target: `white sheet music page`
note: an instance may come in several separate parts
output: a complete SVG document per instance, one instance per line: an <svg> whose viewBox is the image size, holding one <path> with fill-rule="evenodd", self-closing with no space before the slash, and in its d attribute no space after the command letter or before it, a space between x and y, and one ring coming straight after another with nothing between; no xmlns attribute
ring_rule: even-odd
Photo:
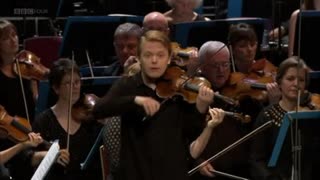
<svg viewBox="0 0 320 180"><path fill-rule="evenodd" d="M44 179L44 178L50 169L50 168L55 161L59 153L60 147L58 141L59 140L55 140L51 146L43 160L41 162L36 171L31 179L32 180L40 180Z"/></svg>

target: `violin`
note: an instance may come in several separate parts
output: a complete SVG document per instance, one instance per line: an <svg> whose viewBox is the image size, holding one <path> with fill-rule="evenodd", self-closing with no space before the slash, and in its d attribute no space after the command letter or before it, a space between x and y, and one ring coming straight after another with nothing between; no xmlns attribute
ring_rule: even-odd
<svg viewBox="0 0 320 180"><path fill-rule="evenodd" d="M183 66L187 65L192 52L197 51L197 48L195 47L189 47L183 48L176 42L171 42L171 46L173 54L172 59L173 62L177 65L182 67Z"/></svg>
<svg viewBox="0 0 320 180"><path fill-rule="evenodd" d="M28 120L24 118L17 116L13 116L15 117L10 116L2 105L0 105L0 130L1 138L7 138L12 141L16 143L27 141L29 139L28 134L33 131L32 130L31 126ZM50 145L50 143L44 140L43 142L48 148Z"/></svg>
<svg viewBox="0 0 320 180"><path fill-rule="evenodd" d="M262 59L255 61L252 65L249 72L251 72L248 74L254 73L259 76L262 77L275 77L278 68L275 66L269 61L265 59Z"/></svg>
<svg viewBox="0 0 320 180"><path fill-rule="evenodd" d="M301 95L299 110L320 110L320 94L313 93L307 92L306 92Z"/></svg>
<svg viewBox="0 0 320 180"><path fill-rule="evenodd" d="M231 73L228 81L226 85L222 88L221 93L223 95L229 97L233 99L238 100L245 96L249 96L262 102L267 102L268 98L267 92L266 89L266 83L270 83L274 82L274 78L271 76L256 76L255 74L249 73L251 74L246 74L239 72L235 72Z"/></svg>
<svg viewBox="0 0 320 180"><path fill-rule="evenodd" d="M85 94L81 96L80 96L79 100L73 105L72 110L72 118L77 121L80 122L88 121L93 108L99 98L96 95L92 94Z"/></svg>
<svg viewBox="0 0 320 180"><path fill-rule="evenodd" d="M50 70L40 63L40 58L38 57L33 53L29 51L23 50L16 55L16 60L17 60L13 68L14 72L18 75L21 73L21 76L26 79L42 80L46 80L49 74ZM17 64L18 62L18 66Z"/></svg>
<svg viewBox="0 0 320 180"><path fill-rule="evenodd" d="M156 92L159 97L164 98L172 97L175 95L181 95L186 102L191 103L195 103L198 93L200 86L208 86L210 89L211 85L209 81L202 77L198 77L190 78L186 76L186 72L180 68L176 66L168 67L165 73L161 79L156 82ZM240 120L245 123L251 121L251 117L246 115L244 116L239 113L229 112L225 111L225 114L236 118ZM219 94L215 93L213 97L221 99L227 103L235 106L237 104L233 100L227 97L222 96Z"/></svg>

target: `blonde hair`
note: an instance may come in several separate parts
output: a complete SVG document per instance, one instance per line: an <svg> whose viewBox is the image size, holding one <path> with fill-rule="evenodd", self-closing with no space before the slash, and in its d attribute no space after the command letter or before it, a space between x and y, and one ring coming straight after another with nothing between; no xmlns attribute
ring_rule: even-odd
<svg viewBox="0 0 320 180"><path fill-rule="evenodd" d="M158 42L162 44L168 50L168 54L171 55L172 51L171 42L167 35L161 31L153 30L149 30L151 31L147 31L140 39L138 49L138 56L140 56L142 51L142 47L145 42Z"/></svg>

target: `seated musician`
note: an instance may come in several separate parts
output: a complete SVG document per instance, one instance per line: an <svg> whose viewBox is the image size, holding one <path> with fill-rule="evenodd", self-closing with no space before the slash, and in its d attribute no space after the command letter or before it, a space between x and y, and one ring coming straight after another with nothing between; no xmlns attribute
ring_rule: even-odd
<svg viewBox="0 0 320 180"><path fill-rule="evenodd" d="M98 153L97 152L93 158L92 164L88 165L88 169L82 170L80 168L80 163L84 162L90 151L100 131L101 125L95 121L89 121L88 118L89 118L88 113L91 111L86 111L86 105L84 100L85 96L80 96L81 82L79 70L76 64L75 64L69 59L59 59L53 63L49 77L49 82L52 88L58 97L57 102L50 108L42 112L37 116L33 125L33 131L41 133L42 137L48 141L59 140L60 149L60 155L57 159L57 163L51 168L46 178L47 179L57 179L61 180L66 179L101 179L101 170ZM72 88L72 93L70 98L70 88ZM70 100L72 107L69 108ZM71 112L71 118L69 115Z"/></svg>
<svg viewBox="0 0 320 180"><path fill-rule="evenodd" d="M232 50L232 54L234 61L234 71L261 77L274 77L276 72L276 67L272 63L267 60L263 59L255 61L255 59L257 48L257 36L254 30L250 25L244 23L240 23L235 25L231 25L229 32L229 42L231 46ZM266 87L268 92L269 103L275 103L279 100L280 96L280 92L277 84L273 82L272 78L271 79L272 81L268 83Z"/></svg>
<svg viewBox="0 0 320 180"><path fill-rule="evenodd" d="M175 96L166 100L157 96L156 83L165 73L170 62L171 46L170 41L166 35L159 31L147 31L141 38L138 48L138 59L141 65L141 71L133 76L124 77L114 85L104 97L98 101L93 110L93 113L96 118L103 118L117 115L121 115L121 144L120 167L118 171L116 179L127 180L147 180L151 179L158 180L168 179L183 180L188 179L187 170L187 160L188 154L195 158L199 156L205 146L213 127L209 123L207 127L201 132L208 108L212 101L213 95L213 91L204 86L201 86L197 97L196 104L188 104L180 98ZM220 122L224 115L223 111L218 109L212 109L212 119L214 126Z"/></svg>
<svg viewBox="0 0 320 180"><path fill-rule="evenodd" d="M114 33L114 41L113 43L116 54L116 59L114 63L104 70L103 75L108 76L119 76L123 74L124 70L125 62L128 61L134 61L136 57L137 53L137 48L138 42L142 32L140 26L136 24L132 23L124 23L119 25L116 29Z"/></svg>
<svg viewBox="0 0 320 180"><path fill-rule="evenodd" d="M8 131L3 125L4 119L9 116L18 116L25 119L28 124L28 120L33 121L34 116L35 100L37 93L33 87L31 80L22 77L22 83L20 83L20 78L14 70L15 58L19 49L19 42L16 27L10 22L0 18L0 81L2 84L0 90L0 115L1 113L0 126L1 136ZM1 158L0 162L1 166L4 164L6 168L0 168L0 175L5 177L4 171L7 171L6 175L16 180L30 179L33 173L33 166L37 165L41 159L41 153L34 151L32 147L36 146L40 143L42 138L39 134L32 133L29 135L30 139L28 141L19 143L17 144L5 137L1 137L0 142Z"/></svg>
<svg viewBox="0 0 320 180"><path fill-rule="evenodd" d="M277 103L270 106L261 111L256 121L255 128L269 121L273 121L272 126L254 137L252 143L250 157L253 180L280 180L291 179L292 167L292 154L293 150L291 146L290 129L288 132L281 150L278 161L275 167L271 168L267 167L267 164L271 155L284 115L290 111L295 111L297 107L298 97L298 90L304 91L306 87L306 83L308 80L308 75L307 68L303 60L295 56L292 56L282 62L279 66L276 79L281 91L281 100ZM308 178L302 175L302 179L315 179L313 178Z"/></svg>
<svg viewBox="0 0 320 180"><path fill-rule="evenodd" d="M224 43L217 41L208 41L202 45L199 51L199 58L200 63L199 68L201 71L201 75L207 79L211 84L214 91L219 91L227 84L230 74L230 54L228 48ZM230 178L217 175L211 170L216 170L231 174L248 178L249 174L248 161L247 163L248 155L248 149L246 148L247 144L244 144L237 147L232 151L212 162L207 164L200 169L200 175L196 174L191 177L195 180L214 179L228 179ZM207 146L201 155L197 160L199 164L214 155L245 135L246 129L242 123L233 117L225 116L223 122L213 131ZM215 98L214 102L211 106L223 108L225 110L229 110L234 109L221 100Z"/></svg>

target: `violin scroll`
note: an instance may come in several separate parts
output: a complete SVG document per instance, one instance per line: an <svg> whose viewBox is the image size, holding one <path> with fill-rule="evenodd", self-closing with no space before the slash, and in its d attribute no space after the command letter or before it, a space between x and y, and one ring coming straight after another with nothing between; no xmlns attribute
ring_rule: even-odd
<svg viewBox="0 0 320 180"><path fill-rule="evenodd" d="M173 55L172 60L176 65L181 66L185 66L189 63L188 60L193 57L192 56L193 52L197 52L198 51L196 47L193 47L181 48L180 44L179 44L176 42L172 42L171 44Z"/></svg>

